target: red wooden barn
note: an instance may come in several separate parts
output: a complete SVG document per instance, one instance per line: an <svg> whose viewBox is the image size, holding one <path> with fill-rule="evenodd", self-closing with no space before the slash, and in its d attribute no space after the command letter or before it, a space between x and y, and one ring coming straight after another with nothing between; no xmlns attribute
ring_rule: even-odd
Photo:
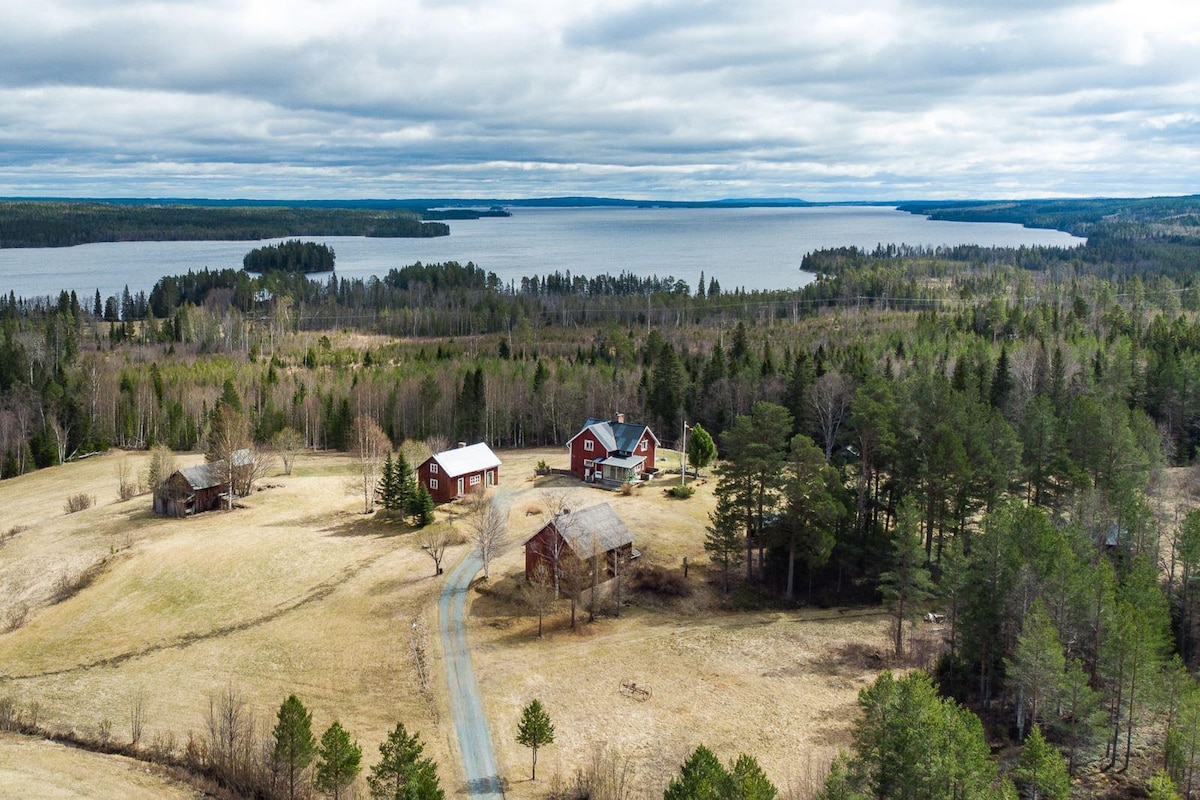
<svg viewBox="0 0 1200 800"><path fill-rule="evenodd" d="M615 574L618 558L623 558L626 562L641 555L633 547L633 535L617 516L608 502L591 507L558 515L525 542L526 567L525 572L527 579L534 580L538 578L538 564L546 565L542 575L547 581L552 579L556 568L562 573L568 569L570 560L587 564L594 558L603 558L601 569L602 580L606 580Z"/></svg>
<svg viewBox="0 0 1200 800"><path fill-rule="evenodd" d="M497 486L500 461L486 443L481 442L468 446L462 445L457 448L434 454L419 465L417 473L420 484L426 487L435 502L446 502L462 496L477 486Z"/></svg>
<svg viewBox="0 0 1200 800"><path fill-rule="evenodd" d="M640 480L643 473L654 467L656 451L659 441L647 425L639 423L627 423L619 412L614 420L588 419L581 430L567 442L571 458L570 471L580 479L589 482L622 483Z"/></svg>

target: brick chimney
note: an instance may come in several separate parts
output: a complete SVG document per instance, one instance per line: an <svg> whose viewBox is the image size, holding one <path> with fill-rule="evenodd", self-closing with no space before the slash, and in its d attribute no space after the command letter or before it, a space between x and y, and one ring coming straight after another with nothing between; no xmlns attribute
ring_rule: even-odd
<svg viewBox="0 0 1200 800"><path fill-rule="evenodd" d="M624 423L625 419L625 415L621 412L617 412L615 416L615 421L618 423Z"/></svg>

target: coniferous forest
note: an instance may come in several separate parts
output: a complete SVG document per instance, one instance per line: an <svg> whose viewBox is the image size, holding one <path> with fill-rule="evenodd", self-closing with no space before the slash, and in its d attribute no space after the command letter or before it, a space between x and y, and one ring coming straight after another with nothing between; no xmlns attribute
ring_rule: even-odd
<svg viewBox="0 0 1200 800"><path fill-rule="evenodd" d="M883 604L896 619L898 652L910 618L936 609L949 633L927 676L887 676L863 694L854 750L836 764L821 794L827 798L1033 796L1062 796L1058 780L1096 771L1126 774L1134 787L1170 781L1187 797L1200 790L1200 686L1194 678L1200 662L1200 488L1194 476L1200 428L1200 237L1175 218L1088 223L1089 244L1079 248L850 248L813 252L804 263L820 279L793 293L723 289L717 277L537 274L507 285L476 264L413 264L366 281L228 270L163 277L150 292L111 297L6 298L0 311L0 477L7 478L112 447L196 449L219 399L237 399L261 443L290 427L314 448L346 449L356 415L372 416L391 439L484 440L499 448L563 444L584 418L616 412L648 422L669 446L688 422L712 433L720 453L718 503L705 547L730 570L730 593L742 603ZM992 758L987 742L1019 744L1019 763ZM938 741L944 759L921 759L901 748Z"/></svg>

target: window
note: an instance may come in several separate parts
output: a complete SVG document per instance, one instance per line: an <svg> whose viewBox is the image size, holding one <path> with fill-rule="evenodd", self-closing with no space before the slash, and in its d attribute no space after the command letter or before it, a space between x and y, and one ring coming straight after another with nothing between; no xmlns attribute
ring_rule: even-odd
<svg viewBox="0 0 1200 800"><path fill-rule="evenodd" d="M470 476L470 486L475 486L480 485L481 479L479 474L474 474Z"/></svg>
<svg viewBox="0 0 1200 800"><path fill-rule="evenodd" d="M439 465L435 462L431 462L430 467L430 474L438 474L439 470Z"/></svg>
<svg viewBox="0 0 1200 800"><path fill-rule="evenodd" d="M589 439L585 439L584 444L584 450L590 452L594 450L594 444L593 440Z"/></svg>
<svg viewBox="0 0 1200 800"><path fill-rule="evenodd" d="M586 470L587 469L591 469L594 465L595 461L592 459L585 459L583 463Z"/></svg>
<svg viewBox="0 0 1200 800"><path fill-rule="evenodd" d="M429 478L429 486L430 490L436 490L439 488L439 484L438 479L434 478Z"/></svg>
<svg viewBox="0 0 1200 800"><path fill-rule="evenodd" d="M648 441L644 439L639 443L639 449L643 452L647 450L648 446Z"/></svg>

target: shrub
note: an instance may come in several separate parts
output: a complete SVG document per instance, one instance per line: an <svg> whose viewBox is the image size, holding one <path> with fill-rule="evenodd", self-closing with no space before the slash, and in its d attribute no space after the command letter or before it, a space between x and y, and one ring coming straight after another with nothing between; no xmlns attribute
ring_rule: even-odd
<svg viewBox="0 0 1200 800"><path fill-rule="evenodd" d="M13 606L8 612L3 627L3 632L11 632L19 629L25 625L28 618L29 608L28 604L23 602Z"/></svg>
<svg viewBox="0 0 1200 800"><path fill-rule="evenodd" d="M677 485L670 488L668 491L671 497L678 499L687 499L691 497L695 494L695 490L692 486L684 485Z"/></svg>
<svg viewBox="0 0 1200 800"><path fill-rule="evenodd" d="M51 604L61 603L74 596L93 583L103 569L105 561L101 560L81 572L72 575L65 567L56 582L50 600Z"/></svg>
<svg viewBox="0 0 1200 800"><path fill-rule="evenodd" d="M693 590L691 586L678 571L669 570L657 565L653 565L640 569L637 574L636 585L638 590L664 597L691 597Z"/></svg>
<svg viewBox="0 0 1200 800"><path fill-rule="evenodd" d="M66 513L71 514L91 508L95 501L95 497L84 493L78 493L68 497L64 506Z"/></svg>

